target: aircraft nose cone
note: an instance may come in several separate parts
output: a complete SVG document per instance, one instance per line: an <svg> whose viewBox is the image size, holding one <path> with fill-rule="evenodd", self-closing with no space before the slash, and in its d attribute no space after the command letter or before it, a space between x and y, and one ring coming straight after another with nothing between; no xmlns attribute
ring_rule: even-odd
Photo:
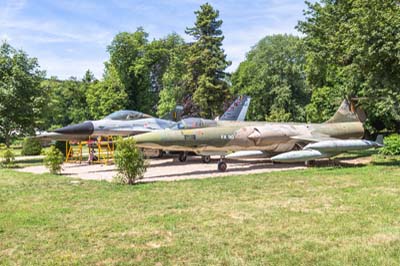
<svg viewBox="0 0 400 266"><path fill-rule="evenodd" d="M64 134L69 134L86 135L90 135L92 134L94 130L94 126L92 122L85 122L77 124L68 126L54 130L54 132Z"/></svg>

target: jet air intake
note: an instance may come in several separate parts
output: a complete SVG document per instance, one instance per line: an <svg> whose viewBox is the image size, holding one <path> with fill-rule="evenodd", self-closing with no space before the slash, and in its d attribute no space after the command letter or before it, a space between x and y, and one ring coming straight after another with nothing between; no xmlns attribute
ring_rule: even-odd
<svg viewBox="0 0 400 266"><path fill-rule="evenodd" d="M247 138L251 140L256 144L254 145L266 145L275 144L281 142L285 142L289 140L288 131L283 128L274 128L270 126L268 127L260 127L254 128L253 132L249 134Z"/></svg>

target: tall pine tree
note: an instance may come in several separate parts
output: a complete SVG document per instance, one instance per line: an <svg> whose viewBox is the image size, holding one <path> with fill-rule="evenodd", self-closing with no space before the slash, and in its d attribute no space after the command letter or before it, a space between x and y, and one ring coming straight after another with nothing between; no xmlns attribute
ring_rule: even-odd
<svg viewBox="0 0 400 266"><path fill-rule="evenodd" d="M186 33L194 38L195 42L190 45L188 59L186 62L187 73L184 77L184 83L187 90L187 94L191 99L193 104L188 112L192 115L198 113L205 117L213 117L221 113L224 100L229 92L227 83L225 69L232 63L226 60L226 56L222 47L222 42L224 38L221 28L223 21L218 19L219 15L219 11L214 9L210 4L206 3L200 7L200 10L196 11L196 21L194 27L186 29Z"/></svg>

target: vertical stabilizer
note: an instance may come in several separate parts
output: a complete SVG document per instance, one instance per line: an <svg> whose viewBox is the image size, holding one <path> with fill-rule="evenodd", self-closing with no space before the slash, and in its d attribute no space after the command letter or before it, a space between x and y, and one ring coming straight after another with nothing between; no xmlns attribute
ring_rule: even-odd
<svg viewBox="0 0 400 266"><path fill-rule="evenodd" d="M251 99L250 97L246 96L240 96L235 100L227 110L219 119L219 120L238 121L244 121L248 110Z"/></svg>
<svg viewBox="0 0 400 266"><path fill-rule="evenodd" d="M333 117L332 117L325 123L332 123L353 122L364 122L365 120L365 113L359 108L355 107L353 103L351 103L347 100L344 100L337 111L336 112Z"/></svg>

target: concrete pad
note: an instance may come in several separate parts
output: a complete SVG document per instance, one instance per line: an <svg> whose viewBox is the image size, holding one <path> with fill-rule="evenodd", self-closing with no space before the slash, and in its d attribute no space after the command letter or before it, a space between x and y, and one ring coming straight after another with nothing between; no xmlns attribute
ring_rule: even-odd
<svg viewBox="0 0 400 266"><path fill-rule="evenodd" d="M169 181L206 178L233 175L261 173L266 173L275 171L298 170L307 168L302 163L296 164L273 164L269 159L261 158L231 159L226 160L228 167L227 172L218 172L217 165L218 160L214 159L208 164L203 163L199 157L188 158L188 160L185 164L172 158L162 159L153 159L149 160L150 164L144 177L141 182L165 181ZM96 164L90 165L85 162L80 163L82 164L66 163L63 166L62 174L75 178L94 180L103 180L110 181L117 173L114 165L104 165ZM43 166L32 166L27 168L18 169L18 171L37 173L45 173L49 171Z"/></svg>

